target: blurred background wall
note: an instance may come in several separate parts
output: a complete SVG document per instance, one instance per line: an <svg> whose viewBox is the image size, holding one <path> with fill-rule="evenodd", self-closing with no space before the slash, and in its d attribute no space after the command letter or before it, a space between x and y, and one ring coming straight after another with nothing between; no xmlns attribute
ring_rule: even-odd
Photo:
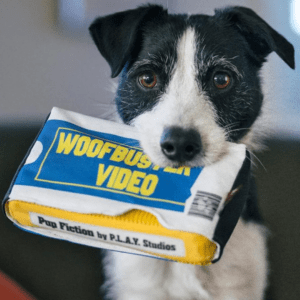
<svg viewBox="0 0 300 300"><path fill-rule="evenodd" d="M107 104L111 103L112 98L109 66L100 55L89 37L87 28L91 21L97 16L115 12L134 7L146 1L134 0L78 0L74 1L58 0L2 0L0 6L0 124L20 122L39 122L43 120L53 106L57 106L95 116L105 117L108 109ZM291 70L273 53L269 58L269 64L265 67L267 75L264 79L273 118L272 128L276 128L276 135L282 134L299 137L300 126L297 118L300 112L297 78L300 74ZM272 26L284 35L299 49L299 38L291 26L292 8L292 3L300 0L271 1L263 0L230 0L221 2L216 0L207 1L189 0L185 1L172 0L151 1L160 3L169 8L170 12L201 12L213 15L214 8L229 5L246 5L252 8ZM299 51L297 51L296 66L299 59ZM290 122L286 122L288 116Z"/></svg>
<svg viewBox="0 0 300 300"><path fill-rule="evenodd" d="M87 28L92 20L97 16L135 7L147 1L131 0L1 0L0 5L0 199L3 197L16 170L43 121L54 105L59 107L98 117L109 118L114 110L112 105L113 99L112 86L115 81L109 79L110 70L89 37ZM216 0L159 0L150 2L163 4L171 12L184 12L213 14L214 8L230 5L244 5L252 8L272 26L292 42L296 50L296 71L290 70L275 53L271 54L263 70L264 88L268 102L269 124L274 131L267 141L269 151L258 155L261 163L257 161L256 173L261 202L261 208L267 223L271 229L270 244L271 277L268 299L279 300L284 299L295 300L300 298L299 275L300 266L299 253L300 203L299 199L300 159L300 119L299 70L300 0L230 0L221 2ZM16 228L0 214L0 268L17 280L39 299L98 299L99 287L101 280L101 260L98 250L32 235Z"/></svg>

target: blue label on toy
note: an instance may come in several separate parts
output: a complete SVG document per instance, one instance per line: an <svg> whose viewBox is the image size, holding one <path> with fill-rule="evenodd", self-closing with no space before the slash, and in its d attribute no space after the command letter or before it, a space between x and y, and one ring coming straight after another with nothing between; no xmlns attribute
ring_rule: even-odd
<svg viewBox="0 0 300 300"><path fill-rule="evenodd" d="M185 202L191 194L190 190L203 168L192 168L187 167L175 168L161 168L152 164L148 157L143 152L138 141L110 134L97 132L85 129L64 121L50 120L45 125L36 142L41 143L43 151L34 162L25 164L18 175L15 184L33 186L90 195L131 203L177 211L184 211Z"/></svg>

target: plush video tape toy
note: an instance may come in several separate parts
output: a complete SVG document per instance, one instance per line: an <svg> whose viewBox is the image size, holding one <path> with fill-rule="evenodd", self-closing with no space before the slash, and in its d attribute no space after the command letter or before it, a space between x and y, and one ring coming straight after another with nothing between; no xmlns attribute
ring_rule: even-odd
<svg viewBox="0 0 300 300"><path fill-rule="evenodd" d="M129 126L86 116L54 107L51 113L20 167L4 200L3 205L6 216L18 226L28 231L85 245L172 260L179 262L206 265L219 259L242 211L248 191L250 162L244 145L230 144L230 152L220 161L206 168L170 167L162 168L152 163L139 146L138 135L134 128Z"/></svg>

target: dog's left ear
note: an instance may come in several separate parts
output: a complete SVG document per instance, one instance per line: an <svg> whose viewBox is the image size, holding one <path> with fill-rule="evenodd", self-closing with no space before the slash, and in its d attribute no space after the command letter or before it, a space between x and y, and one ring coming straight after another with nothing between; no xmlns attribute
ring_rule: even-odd
<svg viewBox="0 0 300 300"><path fill-rule="evenodd" d="M232 7L229 7L223 10L216 10L216 16L225 18L231 25L235 26L240 33L245 37L251 49L256 57L261 63L265 61L265 57L273 51L275 51L288 66L295 70L294 49L293 45L287 41L284 37L272 28L252 10L245 7L236 6Z"/></svg>
<svg viewBox="0 0 300 300"><path fill-rule="evenodd" d="M154 22L158 22L162 16L167 14L167 12L162 6L156 5L145 5L135 9L129 10L98 18L89 26L90 33L97 47L100 52L110 65L112 73L111 77L114 78L119 74L132 55L137 55L141 47L143 36L143 29L150 21Z"/></svg>

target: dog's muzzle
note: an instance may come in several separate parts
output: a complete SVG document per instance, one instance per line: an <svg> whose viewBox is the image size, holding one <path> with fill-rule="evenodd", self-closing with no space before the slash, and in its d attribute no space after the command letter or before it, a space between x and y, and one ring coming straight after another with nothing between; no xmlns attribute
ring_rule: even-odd
<svg viewBox="0 0 300 300"><path fill-rule="evenodd" d="M164 130L160 143L162 151L167 158L173 161L176 161L182 163L187 161L191 161L196 155L200 153L202 147L200 134L194 129L183 129L179 127L169 127Z"/></svg>

